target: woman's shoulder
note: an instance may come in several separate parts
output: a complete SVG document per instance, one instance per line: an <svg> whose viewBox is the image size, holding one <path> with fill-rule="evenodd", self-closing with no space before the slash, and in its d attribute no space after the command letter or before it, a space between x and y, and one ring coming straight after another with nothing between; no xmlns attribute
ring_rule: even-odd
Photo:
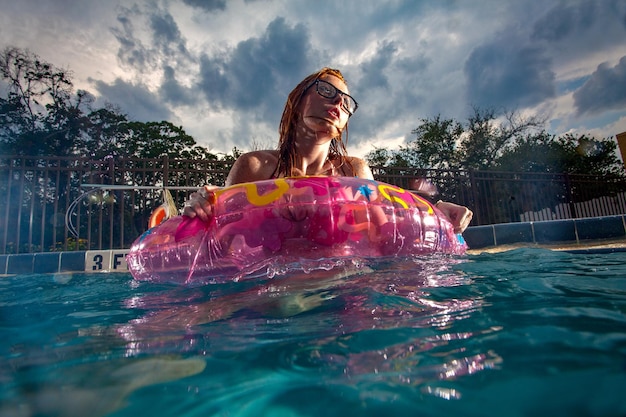
<svg viewBox="0 0 626 417"><path fill-rule="evenodd" d="M226 185L231 185L239 183L263 180L270 178L275 170L278 159L278 151L274 150L257 150L242 154L237 159L231 169L226 181Z"/></svg>
<svg viewBox="0 0 626 417"><path fill-rule="evenodd" d="M367 162L362 158L354 156L346 156L346 158L349 162L353 164L357 164L361 165L363 164L367 164Z"/></svg>
<svg viewBox="0 0 626 417"><path fill-rule="evenodd" d="M254 161L267 162L273 160L277 160L278 156L278 150L253 150L255 151L250 151L242 154L238 157L237 161Z"/></svg>
<svg viewBox="0 0 626 417"><path fill-rule="evenodd" d="M255 150L244 153L239 156L238 160L249 162L255 162L266 163L278 160L278 150Z"/></svg>
<svg viewBox="0 0 626 417"><path fill-rule="evenodd" d="M277 164L279 155L277 150L255 150L242 154L234 164L244 165L253 171L270 171L270 176L274 171ZM269 177L263 179L268 179Z"/></svg>
<svg viewBox="0 0 626 417"><path fill-rule="evenodd" d="M350 176L355 176L360 178L373 179L373 176L370 168L367 162L363 159L359 157L351 156L346 157L346 158L352 168L352 172Z"/></svg>

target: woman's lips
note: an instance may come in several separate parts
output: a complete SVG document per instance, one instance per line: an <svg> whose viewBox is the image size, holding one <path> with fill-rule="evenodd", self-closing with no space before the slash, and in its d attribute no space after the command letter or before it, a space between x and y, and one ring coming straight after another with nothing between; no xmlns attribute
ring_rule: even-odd
<svg viewBox="0 0 626 417"><path fill-rule="evenodd" d="M335 107L332 108L328 110L328 114L335 119L339 119L341 115L340 114L340 110Z"/></svg>

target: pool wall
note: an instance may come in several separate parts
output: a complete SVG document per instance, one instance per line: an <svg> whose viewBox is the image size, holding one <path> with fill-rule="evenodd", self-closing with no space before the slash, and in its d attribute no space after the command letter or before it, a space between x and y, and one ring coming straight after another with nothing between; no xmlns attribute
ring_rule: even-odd
<svg viewBox="0 0 626 417"><path fill-rule="evenodd" d="M470 227L464 232L464 237L470 249L477 249L516 244L540 245L562 243L583 244L587 241L626 238L626 215L547 221L509 223ZM55 252L27 254L18 254L0 255L0 275L70 272L127 272L126 255L129 250L96 250L90 251Z"/></svg>
<svg viewBox="0 0 626 417"><path fill-rule="evenodd" d="M469 227L464 233L464 237L471 249L479 249L489 247L522 243L543 245L547 244L564 243L584 244L585 241L626 238L626 216L621 215L613 216L560 220L497 224L492 225Z"/></svg>

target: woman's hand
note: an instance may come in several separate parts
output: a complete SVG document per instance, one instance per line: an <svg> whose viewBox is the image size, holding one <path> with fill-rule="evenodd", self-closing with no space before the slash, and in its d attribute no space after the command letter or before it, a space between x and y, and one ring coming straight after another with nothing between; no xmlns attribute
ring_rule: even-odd
<svg viewBox="0 0 626 417"><path fill-rule="evenodd" d="M206 185L190 195L189 199L185 202L182 214L191 218L198 216L203 222L208 222L212 219L213 215L214 191L220 188L212 185Z"/></svg>
<svg viewBox="0 0 626 417"><path fill-rule="evenodd" d="M455 204L454 203L438 201L435 206L449 219L452 224L454 228L454 233L462 233L468 226L473 216L473 212L466 207Z"/></svg>

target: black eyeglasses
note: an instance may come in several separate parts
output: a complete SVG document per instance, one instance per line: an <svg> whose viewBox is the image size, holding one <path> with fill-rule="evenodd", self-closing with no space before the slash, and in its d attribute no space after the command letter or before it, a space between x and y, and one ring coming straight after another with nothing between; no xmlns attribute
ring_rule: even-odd
<svg viewBox="0 0 626 417"><path fill-rule="evenodd" d="M355 99L348 94L341 91L331 84L330 83L320 79L317 79L307 87L305 91L312 86L316 84L316 90L319 95L325 98L332 99L336 97L339 93L342 97L342 107L347 111L350 116L354 114L358 107L358 104Z"/></svg>

